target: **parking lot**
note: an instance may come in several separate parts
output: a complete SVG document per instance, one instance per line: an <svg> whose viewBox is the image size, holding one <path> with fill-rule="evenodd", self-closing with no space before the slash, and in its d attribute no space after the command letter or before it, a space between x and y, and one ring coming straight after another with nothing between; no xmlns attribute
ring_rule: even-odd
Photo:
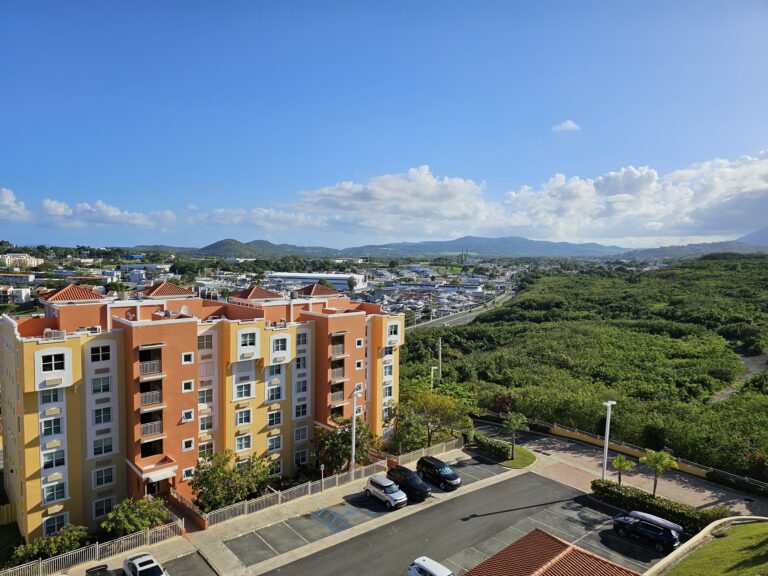
<svg viewBox="0 0 768 576"><path fill-rule="evenodd" d="M397 511L388 511L382 502L374 498L368 498L362 492L345 498L344 502L316 510L311 513L289 519L223 542L238 558L246 566L251 566L279 554L284 553L338 532L363 523L384 514L397 514ZM451 466L461 477L463 486L481 480L507 471L504 467L475 458L468 457ZM433 487L433 498L440 498L442 493L439 488ZM408 506L420 506L417 502ZM409 467L415 470L415 463ZM169 570L170 575L176 575Z"/></svg>
<svg viewBox="0 0 768 576"><path fill-rule="evenodd" d="M198 553L193 553L164 563L163 567L170 576L217 576L216 572L212 569Z"/></svg>

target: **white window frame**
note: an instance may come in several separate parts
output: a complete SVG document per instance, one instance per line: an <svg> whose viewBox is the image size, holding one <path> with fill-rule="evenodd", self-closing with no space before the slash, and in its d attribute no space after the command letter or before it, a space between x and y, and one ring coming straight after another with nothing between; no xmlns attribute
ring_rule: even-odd
<svg viewBox="0 0 768 576"><path fill-rule="evenodd" d="M392 365L385 365L383 368L383 377L385 378L389 378L394 376L394 366Z"/></svg>
<svg viewBox="0 0 768 576"><path fill-rule="evenodd" d="M210 440L212 441L200 442L198 444L198 460L202 460L204 458L209 457L208 455L204 456L201 456L200 453L201 448L205 447L205 451L208 452L208 446L210 446L210 457L215 453L214 448L214 441Z"/></svg>
<svg viewBox="0 0 768 576"><path fill-rule="evenodd" d="M95 345L90 348L90 352L89 357L92 363L109 361L111 358L111 346L107 345ZM104 349L106 349L106 358L104 358ZM98 359L94 359L94 352L98 357Z"/></svg>
<svg viewBox="0 0 768 576"><path fill-rule="evenodd" d="M277 353L286 352L288 351L288 337L279 337L272 340L272 352L273 354Z"/></svg>
<svg viewBox="0 0 768 576"><path fill-rule="evenodd" d="M295 359L295 368L297 371L302 370L306 370L307 368L307 357L303 355L301 356L297 356Z"/></svg>
<svg viewBox="0 0 768 576"><path fill-rule="evenodd" d="M107 437L95 439L92 446L94 456L97 456L106 454L110 454L114 452L114 444L112 436L107 436ZM110 451L106 452L104 450L104 445L107 440L109 440ZM100 442L102 447L100 452L96 451L96 442Z"/></svg>
<svg viewBox="0 0 768 576"><path fill-rule="evenodd" d="M198 350L213 350L213 334L198 334ZM201 338L203 345L201 348Z"/></svg>
<svg viewBox="0 0 768 576"><path fill-rule="evenodd" d="M43 518L42 525L43 523L43 532L44 536L49 536L54 535L69 522L69 512L66 512ZM59 523L55 521L57 521L59 518L63 519L59 527L52 531L48 531L48 524L53 520L54 526Z"/></svg>
<svg viewBox="0 0 768 576"><path fill-rule="evenodd" d="M64 447L60 447L50 450L46 450L41 453L41 468L44 470L52 470L66 466L67 457L66 456L66 451ZM56 464L56 454L60 452L63 456L64 463L60 464ZM48 467L45 466L45 457L51 455L53 459L51 461L53 465Z"/></svg>
<svg viewBox="0 0 768 576"><path fill-rule="evenodd" d="M364 364L363 360L356 360L355 363L355 369L358 370L362 370L364 366L362 365Z"/></svg>
<svg viewBox="0 0 768 576"><path fill-rule="evenodd" d="M237 400L249 399L254 397L254 387L252 382L244 382L242 383L236 383L234 390L234 399ZM243 390L247 389L248 393L241 396L241 389Z"/></svg>
<svg viewBox="0 0 768 576"><path fill-rule="evenodd" d="M98 426L112 423L112 406L104 406L106 407L94 408L93 413L93 425ZM109 417L105 420L105 415ZM102 421L97 421L100 417Z"/></svg>
<svg viewBox="0 0 768 576"><path fill-rule="evenodd" d="M308 343L308 336L307 332L297 332L296 339L296 345L299 346L306 346Z"/></svg>
<svg viewBox="0 0 768 576"><path fill-rule="evenodd" d="M186 481L191 480L194 475L194 467L190 467L192 468L186 468L182 470L182 476L181 481Z"/></svg>
<svg viewBox="0 0 768 576"><path fill-rule="evenodd" d="M302 426L294 429L294 443L305 442L308 438L308 426Z"/></svg>
<svg viewBox="0 0 768 576"><path fill-rule="evenodd" d="M186 452L189 451L194 450L195 446L195 443L194 438L186 438L182 440L182 452Z"/></svg>
<svg viewBox="0 0 768 576"><path fill-rule="evenodd" d="M282 402L285 398L282 381L281 383L274 385L267 384L265 387L265 403ZM279 390L279 397L274 399L270 398L270 392L274 390Z"/></svg>
<svg viewBox="0 0 768 576"><path fill-rule="evenodd" d="M386 385L382 386L382 398L385 400L390 399L394 397L394 387L391 383ZM387 394L387 389L389 389L389 394Z"/></svg>
<svg viewBox="0 0 768 576"><path fill-rule="evenodd" d="M43 497L42 499L43 503L47 505L53 503L62 501L68 498L67 482L63 480L55 482L46 484L43 487ZM49 488L53 488L54 492L54 498L48 500L47 493ZM63 494L60 496L56 496L56 491L59 487L63 488Z"/></svg>
<svg viewBox="0 0 768 576"><path fill-rule="evenodd" d="M269 464L270 475L282 475L283 472L282 459L275 459L277 460L272 460ZM273 469L277 469L274 472Z"/></svg>
<svg viewBox="0 0 768 576"><path fill-rule="evenodd" d="M282 364L273 365L267 366L267 377L272 378L277 377L282 375Z"/></svg>
<svg viewBox="0 0 768 576"><path fill-rule="evenodd" d="M189 365L194 364L194 358L195 356L194 352L184 352L181 356L181 364L184 365ZM188 355L189 356L189 360L187 360Z"/></svg>
<svg viewBox="0 0 768 576"><path fill-rule="evenodd" d="M190 422L194 420L194 409L184 409L186 410L182 410L181 416L181 420L183 424L184 423Z"/></svg>
<svg viewBox="0 0 768 576"><path fill-rule="evenodd" d="M100 488L113 485L115 481L115 465L93 470L92 475L92 486L95 488ZM103 482L104 474L109 470L111 474L111 480L108 482ZM101 484L98 480L98 473L102 473L102 481Z"/></svg>
<svg viewBox="0 0 768 576"><path fill-rule="evenodd" d="M63 434L64 430L64 418L61 416L54 417L41 419L40 423L41 427L40 432L41 436L46 438L53 437ZM59 420L59 431L48 434L44 432L46 423L51 422ZM53 424L52 429L53 431Z"/></svg>
<svg viewBox="0 0 768 576"><path fill-rule="evenodd" d="M355 407L355 416L362 416L363 414L363 407L362 405L358 405L356 406Z"/></svg>
<svg viewBox="0 0 768 576"><path fill-rule="evenodd" d="M66 354L61 352L57 353L45 354L41 356L41 372L44 373L58 372L61 371L66 370ZM61 356L62 368L56 368L56 357ZM50 362L51 366L47 370L45 366L46 362L46 358L51 358Z"/></svg>
<svg viewBox="0 0 768 576"><path fill-rule="evenodd" d="M306 379L300 379L296 381L295 392L295 394L304 394L308 392L308 380ZM302 385L303 383L303 387L302 389Z"/></svg>
<svg viewBox="0 0 768 576"><path fill-rule="evenodd" d="M45 389L40 391L40 397L39 401L41 405L52 404L56 404L61 402L61 398L63 389L58 388L53 388L49 389ZM55 393L56 399L54 400L45 401L43 398L46 393L50 393L51 394Z"/></svg>
<svg viewBox="0 0 768 576"><path fill-rule="evenodd" d="M275 452L279 452L282 448L282 434L267 437L267 453ZM278 446L270 448L270 446L276 439Z"/></svg>
<svg viewBox="0 0 768 576"><path fill-rule="evenodd" d="M213 404L213 400L214 396L213 387L209 388L202 388L198 389L197 394L197 399L198 405L202 404L206 405L209 404ZM210 396L210 400L206 400L201 402L200 397L201 393L206 396Z"/></svg>
<svg viewBox="0 0 768 576"><path fill-rule="evenodd" d="M195 391L194 380L185 380L181 382L182 393L188 393L193 392Z"/></svg>
<svg viewBox="0 0 768 576"><path fill-rule="evenodd" d="M355 342L356 349L357 348L362 348L364 344L364 340L361 338L357 338Z"/></svg>
<svg viewBox="0 0 768 576"><path fill-rule="evenodd" d="M206 415L201 415L198 420L199 424L199 432L203 433L213 429L213 414L208 414ZM204 422L207 422L210 421L210 427L204 427Z"/></svg>
<svg viewBox="0 0 768 576"><path fill-rule="evenodd" d="M107 516L107 514L113 510L116 504L116 496L110 496L110 497L94 501L93 504L94 519L102 518ZM97 504L108 502L112 501L110 509L105 511L104 513L99 515L97 512Z"/></svg>
<svg viewBox="0 0 768 576"><path fill-rule="evenodd" d="M298 467L303 466L307 466L309 461L308 456L308 449L301 449L303 450L298 450L294 452L294 466ZM298 461L303 459L303 462ZM301 457L303 454L303 458Z"/></svg>
<svg viewBox="0 0 768 576"><path fill-rule="evenodd" d="M111 392L111 376L96 376L91 379L91 388L92 394L96 395L101 394L107 394ZM96 390L96 385L97 381L99 384L99 391ZM106 390L104 390L103 381L106 381Z"/></svg>
<svg viewBox="0 0 768 576"><path fill-rule="evenodd" d="M267 412L267 427L271 428L278 427L282 426L283 420L282 418L283 412L282 410L272 410ZM274 415L278 415L277 416L278 423L270 423L270 417L276 416Z"/></svg>
<svg viewBox="0 0 768 576"><path fill-rule="evenodd" d="M235 439L235 452L244 452L252 449L252 434L246 434L245 435L237 436ZM247 438L247 447L242 446L246 441ZM238 449L238 444L242 445Z"/></svg>
<svg viewBox="0 0 768 576"><path fill-rule="evenodd" d="M256 332L252 331L247 332L241 332L239 336L240 338L239 342L241 348L251 348L256 347L257 343ZM250 341L246 343L245 340L246 338Z"/></svg>
<svg viewBox="0 0 768 576"><path fill-rule="evenodd" d="M308 402L300 402L295 405L294 412L294 419L306 418L308 415ZM303 408L304 415L299 415L298 412L300 408Z"/></svg>
<svg viewBox="0 0 768 576"><path fill-rule="evenodd" d="M252 425L252 412L251 408L245 408L243 409L239 409L235 411L235 423L236 427L243 426ZM240 423L240 416L246 414L247 414L247 419Z"/></svg>

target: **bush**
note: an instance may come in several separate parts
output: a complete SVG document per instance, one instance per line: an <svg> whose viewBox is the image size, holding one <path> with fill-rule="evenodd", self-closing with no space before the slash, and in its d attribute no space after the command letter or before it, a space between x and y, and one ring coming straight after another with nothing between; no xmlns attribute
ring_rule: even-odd
<svg viewBox="0 0 768 576"><path fill-rule="evenodd" d="M462 431L462 436L464 444L467 445L473 444L475 440L475 432L474 428L469 428L469 429Z"/></svg>
<svg viewBox="0 0 768 576"><path fill-rule="evenodd" d="M101 528L115 536L123 536L144 530L162 524L170 519L170 513L166 507L164 500L158 498L152 499L137 499L127 498L116 505L101 524Z"/></svg>
<svg viewBox="0 0 768 576"><path fill-rule="evenodd" d="M13 554L12 561L14 565L22 564L28 562L38 559L45 559L74 550L83 546L88 536L86 527L77 525L67 524L56 534L51 536L38 538L32 541L28 544L23 544L16 547Z"/></svg>
<svg viewBox="0 0 768 576"><path fill-rule="evenodd" d="M506 461L514 458L514 452L512 443L504 441L490 438L480 433L475 433L474 440L477 448L481 453L498 461Z"/></svg>
<svg viewBox="0 0 768 576"><path fill-rule="evenodd" d="M638 488L625 485L620 486L613 481L593 480L591 484L592 490L592 496L601 501L625 510L631 511L636 510L659 516L682 526L686 533L695 534L715 520L731 516L731 510L726 506L717 506L701 509L682 503L660 497L654 497L649 493Z"/></svg>

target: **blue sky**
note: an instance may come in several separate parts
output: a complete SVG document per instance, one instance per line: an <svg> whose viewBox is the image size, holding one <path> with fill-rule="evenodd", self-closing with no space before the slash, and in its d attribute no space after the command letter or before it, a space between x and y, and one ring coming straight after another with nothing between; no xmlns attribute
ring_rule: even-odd
<svg viewBox="0 0 768 576"><path fill-rule="evenodd" d="M375 242L450 238L466 234L609 243L640 246L734 238L768 225L768 2L694 2L199 2L7 1L0 4L0 238L19 243L122 245L149 243L200 246L226 237L342 247Z"/></svg>

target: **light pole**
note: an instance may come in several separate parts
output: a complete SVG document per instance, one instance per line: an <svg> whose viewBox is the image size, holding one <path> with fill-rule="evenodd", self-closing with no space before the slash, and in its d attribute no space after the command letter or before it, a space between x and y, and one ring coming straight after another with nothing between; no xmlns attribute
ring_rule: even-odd
<svg viewBox="0 0 768 576"><path fill-rule="evenodd" d="M433 366L432 368L431 366L431 390L433 390L434 386L434 374L437 369L438 371L438 367Z"/></svg>
<svg viewBox="0 0 768 576"><path fill-rule="evenodd" d="M356 404L357 398L361 395L361 391L355 391L352 396L353 402L352 429L351 459L350 467L351 473L351 479L354 480L355 472L355 462L356 440Z"/></svg>
<svg viewBox="0 0 768 576"><path fill-rule="evenodd" d="M602 403L602 404L607 410L607 411L604 440L604 452L602 472L602 480L605 480L607 465L609 442L610 424L612 407L617 403L615 401L610 400Z"/></svg>

